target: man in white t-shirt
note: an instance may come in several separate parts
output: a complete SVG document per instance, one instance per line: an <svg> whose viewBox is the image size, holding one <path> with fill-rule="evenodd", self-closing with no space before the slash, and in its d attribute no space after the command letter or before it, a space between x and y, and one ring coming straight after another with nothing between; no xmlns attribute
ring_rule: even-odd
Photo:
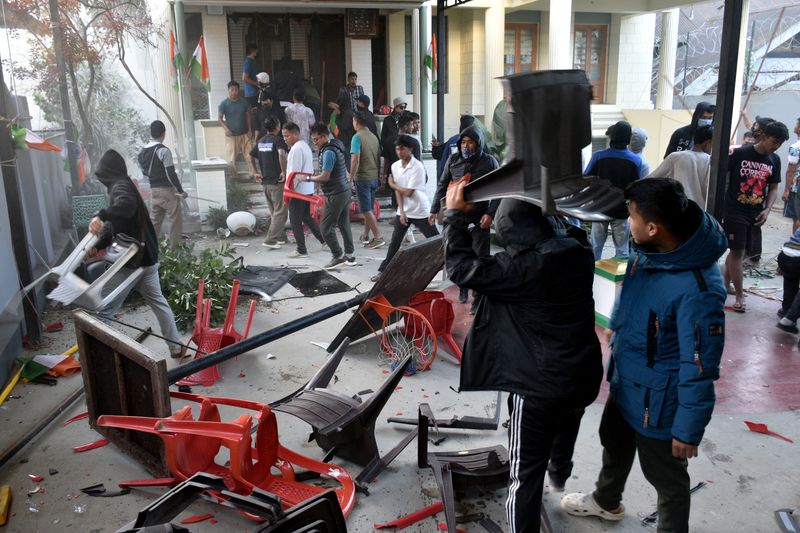
<svg viewBox="0 0 800 533"><path fill-rule="evenodd" d="M299 127L300 133L300 139L306 143L310 143L310 128L314 125L315 121L314 113L311 109L304 105L305 93L303 89L296 89L293 94L293 103L288 105L285 109L285 113L287 122L293 122Z"/></svg>
<svg viewBox="0 0 800 533"><path fill-rule="evenodd" d="M697 203L701 208L705 209L707 196L710 168L710 157L713 132L713 126L698 126L694 134L692 148L668 154L662 162L647 178L671 178L677 180L683 185L687 198Z"/></svg>
<svg viewBox="0 0 800 533"><path fill-rule="evenodd" d="M295 192L311 196L314 192L314 183L308 180L313 173L313 155L308 144L300 138L300 128L294 122L287 122L282 129L283 138L290 149L287 159L287 183L294 173L303 173L294 177L293 183ZM310 202L292 197L289 204L289 216L297 247L295 251L286 255L291 258L308 257L303 226L304 222L320 243L324 244L324 240L317 222L313 219L310 213Z"/></svg>
<svg viewBox="0 0 800 533"><path fill-rule="evenodd" d="M412 151L417 141L408 135L400 135L395 142L395 149L399 159L391 165L391 173L388 180L388 184L395 192L398 204L398 213L395 220L393 233L386 257L379 267L378 274L372 277L371 281L376 281L399 249L410 226L413 225L419 229L427 239L438 234L438 230L428 220L428 214L430 210L430 201L426 192L426 172L422 163L413 156Z"/></svg>

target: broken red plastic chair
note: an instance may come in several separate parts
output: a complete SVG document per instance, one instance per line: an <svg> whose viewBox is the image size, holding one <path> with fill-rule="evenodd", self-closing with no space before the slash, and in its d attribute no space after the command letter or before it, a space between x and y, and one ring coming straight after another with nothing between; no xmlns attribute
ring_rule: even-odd
<svg viewBox="0 0 800 533"><path fill-rule="evenodd" d="M457 359L460 365L462 357L462 352L452 335L452 328L455 316L452 302L445 297L444 293L437 291L423 291L414 295L410 300L408 306L421 313L430 323L436 336L444 341L448 347L452 355Z"/></svg>
<svg viewBox="0 0 800 533"><path fill-rule="evenodd" d="M311 173L299 172L293 172L286 178L283 194L284 203L288 205L290 199L296 199L309 202L311 205L311 211L313 212L316 206L320 206L325 203L325 199L322 197L314 194L310 195L300 193L295 190L294 181L300 176L311 176Z"/></svg>
<svg viewBox="0 0 800 533"><path fill-rule="evenodd" d="M185 393L173 392L170 396L202 404L200 418L196 420L191 419L191 407L185 407L165 419L101 415L97 422L98 426L131 429L157 434L164 441L167 466L175 477L170 484L187 479L198 472L206 472L223 478L227 486L235 492L247 495L256 487L279 496L287 508L325 491L325 488L296 481L294 475L295 466L314 472L337 483L339 487L334 490L343 512L347 517L355 502L355 484L347 471L338 466L314 460L283 447L278 441L276 418L269 406L260 403L228 398L208 397ZM231 422L220 422L217 405L236 407L256 412L257 423L255 441L251 439L253 416L245 413ZM230 467L225 467L214 461L222 446L230 452ZM146 481L134 483L126 482L126 486L142 486ZM279 476L272 472L273 466L281 472Z"/></svg>

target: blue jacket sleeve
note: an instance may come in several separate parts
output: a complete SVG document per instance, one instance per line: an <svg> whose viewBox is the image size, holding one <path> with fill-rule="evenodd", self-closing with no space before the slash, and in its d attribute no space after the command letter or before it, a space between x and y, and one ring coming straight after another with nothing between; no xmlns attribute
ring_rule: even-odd
<svg viewBox="0 0 800 533"><path fill-rule="evenodd" d="M702 439L705 428L710 420L715 402L714 382L719 378L719 366L724 344L724 294L720 291L703 291L684 297L676 311L680 353L680 363L678 380L678 406L672 429L672 437L689 444L699 444Z"/></svg>

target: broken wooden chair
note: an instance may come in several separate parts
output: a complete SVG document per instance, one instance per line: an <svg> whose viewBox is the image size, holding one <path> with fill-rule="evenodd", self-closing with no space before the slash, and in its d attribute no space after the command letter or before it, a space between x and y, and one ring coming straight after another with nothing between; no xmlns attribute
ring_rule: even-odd
<svg viewBox="0 0 800 533"><path fill-rule="evenodd" d="M422 314L429 322L437 338L441 338L447 345L451 353L457 360L460 364L462 356L462 352L452 335L452 328L455 316L452 302L449 301L441 291L421 291L410 298L408 306Z"/></svg>
<svg viewBox="0 0 800 533"><path fill-rule="evenodd" d="M409 354L398 364L377 391L375 391L365 402L328 389L306 389L286 403L276 406L275 410L287 413L297 417L311 425L313 430L309 440L314 439L321 448L327 452L326 460L333 456L337 456L367 468L356 479L361 482L364 473L369 470L373 472L372 478L377 474L373 469L383 467L400 452L393 449L384 459L380 456L374 432L376 420L391 395L402 378L412 359Z"/></svg>
<svg viewBox="0 0 800 533"><path fill-rule="evenodd" d="M204 279L199 281L196 303L196 313L194 330L190 340L197 346L196 359L247 338L255 312L256 300L251 300L243 333L238 332L235 328L235 317L240 285L240 280L234 280L223 326L214 328L210 327L211 309L211 299L204 299ZM216 364L187 377L177 382L178 385L195 386L195 385L210 386L222 378Z"/></svg>
<svg viewBox="0 0 800 533"><path fill-rule="evenodd" d="M448 533L456 533L456 521L455 498L457 492L462 493L472 488L480 488L484 490L494 490L507 487L509 476L509 463L507 449L501 445L470 450L459 450L451 452L428 452L428 426L430 421L435 419L428 404L420 404L418 426L418 467L423 468L428 467L432 469L443 502Z"/></svg>
<svg viewBox="0 0 800 533"><path fill-rule="evenodd" d="M163 440L167 465L174 478L121 482L122 487L164 485L171 485L184 480L199 472L206 472L223 478L227 487L234 492L248 494L257 488L280 497L285 509L325 491L322 487L303 483L295 479L294 466L314 472L340 485L334 490L345 517L349 514L355 502L355 484L347 471L338 466L314 460L283 447L278 441L277 424L274 413L268 405L244 400L201 396L186 393L172 392L171 397L201 403L200 417L196 420L191 419L191 406L186 406L168 418L135 417L104 415L97 419L97 426L140 431L155 434ZM220 422L218 405L230 406L256 412L255 443L251 439L254 422L252 414L244 414L230 422ZM223 446L229 450L230 466L222 466L214 460ZM272 473L273 466L279 469L280 475Z"/></svg>

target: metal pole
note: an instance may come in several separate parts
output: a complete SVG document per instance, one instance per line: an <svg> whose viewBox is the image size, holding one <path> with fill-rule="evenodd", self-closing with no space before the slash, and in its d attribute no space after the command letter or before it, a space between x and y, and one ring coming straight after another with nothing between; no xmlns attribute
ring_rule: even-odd
<svg viewBox="0 0 800 533"><path fill-rule="evenodd" d="M80 186L77 167L75 130L71 115L63 46L63 36L57 0L49 0L49 7L53 37L54 48L57 70L60 96L65 133L67 157L71 181L71 195L76 195Z"/></svg>
<svg viewBox="0 0 800 533"><path fill-rule="evenodd" d="M711 168L708 191L707 210L718 220L722 220L724 208L724 197L727 178L728 152L734 101L737 92L741 88L736 86L737 59L739 50L744 0L726 0L724 9L716 107L712 145Z"/></svg>
<svg viewBox="0 0 800 533"><path fill-rule="evenodd" d="M347 301L327 307L305 316L236 343L217 351L194 360L179 367L171 369L168 373L168 382L172 384L197 372L283 337L331 317L342 313L348 309L360 305L365 299L368 293L364 293Z"/></svg>
<svg viewBox="0 0 800 533"><path fill-rule="evenodd" d="M421 127L421 132L422 150L429 150L431 145L431 133L430 129L431 119L431 110L430 105L432 86L432 80L425 76L421 76L419 85L420 99L420 114L422 118ZM423 5L419 9L420 31L420 52L423 57L427 56L427 51L431 41L431 7ZM433 70L429 72L433 76Z"/></svg>
<svg viewBox="0 0 800 533"><path fill-rule="evenodd" d="M445 16L446 0L437 0L437 31L436 33L437 41L437 122L436 135L440 142L445 142L444 131L445 110L444 103L444 98L447 87L445 73L447 57Z"/></svg>
<svg viewBox="0 0 800 533"><path fill-rule="evenodd" d="M186 86L188 85L183 77L183 73L178 72L179 93L182 112L184 136L186 140L190 166L191 168L191 161L197 159L197 154L193 112L191 104L191 96L187 94ZM176 36L179 49L183 55L187 64L190 58L190 52L187 48L183 0L175 0L174 5L174 9Z"/></svg>

